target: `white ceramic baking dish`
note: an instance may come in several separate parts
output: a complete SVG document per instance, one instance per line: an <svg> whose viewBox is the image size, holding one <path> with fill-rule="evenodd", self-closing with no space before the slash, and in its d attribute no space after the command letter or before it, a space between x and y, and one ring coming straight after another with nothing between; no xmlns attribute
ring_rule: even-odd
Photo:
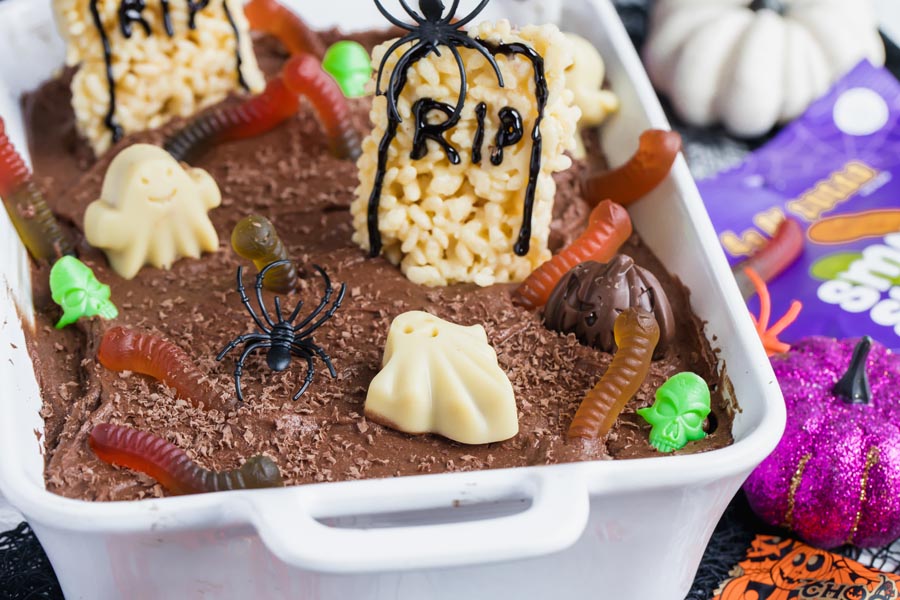
<svg viewBox="0 0 900 600"><path fill-rule="evenodd" d="M335 600L549 598L683 598L716 522L745 477L777 443L785 421L782 397L684 161L680 159L667 183L631 210L637 228L662 261L692 289L693 306L720 351L742 410L733 424L734 445L707 454L300 486L276 490L225 493L133 502L91 503L68 499L46 492L42 475L40 396L25 345L20 317L11 300L0 303L0 489L28 519L46 549L68 598L291 598ZM610 84L622 99L622 111L603 128L604 148L612 164L620 164L635 150L638 133L649 126L668 128L668 124L619 19L608 0L494 0L485 16L523 22L539 14L591 39L606 58ZM0 111L20 148L24 148L17 96L46 79L61 62L62 50L51 25L48 0L11 0L0 4L0 80L9 88L0 95ZM5 216L0 210L0 291L14 295L27 324L29 309L28 260ZM339 25L349 29L383 24L369 0L304 3L300 11L316 26Z"/></svg>

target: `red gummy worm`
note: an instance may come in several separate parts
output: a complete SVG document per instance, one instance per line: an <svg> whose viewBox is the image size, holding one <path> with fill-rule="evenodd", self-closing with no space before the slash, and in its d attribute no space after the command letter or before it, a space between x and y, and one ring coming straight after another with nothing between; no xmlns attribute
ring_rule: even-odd
<svg viewBox="0 0 900 600"><path fill-rule="evenodd" d="M283 486L283 481L277 465L265 455L257 455L247 460L240 468L229 471L216 472L203 468L191 459L185 451L160 437L148 432L113 424L101 424L94 426L89 437L89 444L94 453L104 462L129 468L146 474L155 479L170 492L176 494L186 494Z"/></svg>
<svg viewBox="0 0 900 600"><path fill-rule="evenodd" d="M320 60L324 57L326 50L325 45L317 33L310 29L300 16L280 3L276 0L251 0L245 7L245 14L252 30L261 31L276 37L291 54L311 54Z"/></svg>
<svg viewBox="0 0 900 600"><path fill-rule="evenodd" d="M211 146L226 141L241 139L259 135L272 129L296 113L299 108L299 98L287 89L282 77L278 76L269 81L264 91L238 105L218 107L201 114L165 141L164 147L177 161L188 161L195 158Z"/></svg>
<svg viewBox="0 0 900 600"><path fill-rule="evenodd" d="M586 201L592 206L602 198L607 198L626 206L645 196L665 179L682 147L681 137L677 132L651 129L643 132L640 137L638 150L626 163L616 169L600 172L594 172L586 177L583 187L583 194Z"/></svg>
<svg viewBox="0 0 900 600"><path fill-rule="evenodd" d="M621 205L605 199L592 210L587 229L569 246L536 269L515 291L513 297L514 302L530 310L543 306L562 277L578 264L589 260L605 263L609 261L632 233L632 222L626 210Z"/></svg>
<svg viewBox="0 0 900 600"><path fill-rule="evenodd" d="M745 279L745 269L750 268L765 282L771 281L783 272L800 258L805 244L805 234L802 225L794 218L786 217L778 227L772 238L749 258L739 263L733 267L733 271L746 298L753 295L755 289L750 281Z"/></svg>
<svg viewBox="0 0 900 600"><path fill-rule="evenodd" d="M310 54L292 57L284 66L280 74L269 82L262 93L237 105L215 108L199 116L168 139L163 147L177 160L186 161L195 158L211 145L223 142L257 136L270 130L295 114L299 109L301 96L306 96L313 105L325 128L331 151L339 158L356 159L361 152L360 138L351 121L349 106L337 83L323 70L319 61Z"/></svg>
<svg viewBox="0 0 900 600"><path fill-rule="evenodd" d="M16 151L5 132L5 124L0 117L0 194L10 219L23 243L34 259L54 261L64 255L75 255L74 247L70 239L63 231L32 178L29 170L20 154Z"/></svg>
<svg viewBox="0 0 900 600"><path fill-rule="evenodd" d="M218 409L227 410L234 407L234 402L224 402L184 351L172 343L153 334L144 333L123 327L113 327L104 334L98 354L98 359L103 366L113 371L132 371L153 377L173 389L179 397L188 400L197 407L202 403L208 409Z"/></svg>
<svg viewBox="0 0 900 600"><path fill-rule="evenodd" d="M355 160L361 154L361 145L359 136L351 121L349 104L340 87L333 78L324 71L320 61L311 55L299 55L291 58L282 70L282 75L288 88L296 94L306 96L314 107L326 131L331 151L338 158Z"/></svg>

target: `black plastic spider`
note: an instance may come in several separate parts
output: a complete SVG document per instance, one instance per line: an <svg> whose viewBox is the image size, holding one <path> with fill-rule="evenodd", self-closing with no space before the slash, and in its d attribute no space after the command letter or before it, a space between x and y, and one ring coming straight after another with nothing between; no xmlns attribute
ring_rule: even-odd
<svg viewBox="0 0 900 600"><path fill-rule="evenodd" d="M381 86L383 71L388 58L403 45L412 42L417 42L400 56L391 75L387 96L389 117L398 123L402 121L397 108L397 101L407 81L406 72L413 65L433 52L440 57L440 45L450 49L458 65L461 81L458 102L447 123L455 123L459 118L464 104L467 87L466 70L457 47L464 47L477 51L488 60L497 76L500 87L504 87L503 77L498 65L492 54L481 42L469 36L461 29L475 18L491 0L482 0L472 12L453 23L460 0L454 0L448 13L445 17L443 0L419 0L421 15L415 12L405 0L399 0L401 5L417 25L407 24L390 14L379 0L374 0L377 8L388 21L409 33L398 40L386 51L379 68L376 90L378 95L384 95Z"/></svg>
<svg viewBox="0 0 900 600"><path fill-rule="evenodd" d="M242 335L230 342L219 354L215 360L220 361L232 350L241 344L250 344L243 350L234 372L236 390L239 401L243 402L241 382L244 361L252 351L262 348L267 348L266 360L269 368L275 371L284 371L290 364L292 355L307 359L307 371L302 388L292 397L295 401L307 390L315 374L314 359L317 355L326 365L332 377L337 377L329 355L312 341L312 334L337 311L344 299L346 284L341 285L337 298L324 315L313 321L327 306L334 291L327 273L317 265L313 265L325 282L325 294L316 309L296 325L292 325L305 303L300 302L286 320L283 316L279 297L274 298L276 322L270 316L262 297L263 278L270 269L289 263L289 260L280 260L267 265L257 274L255 286L257 301L265 323L259 317L251 305L243 284L243 267L237 267L237 290L245 307L261 332Z"/></svg>

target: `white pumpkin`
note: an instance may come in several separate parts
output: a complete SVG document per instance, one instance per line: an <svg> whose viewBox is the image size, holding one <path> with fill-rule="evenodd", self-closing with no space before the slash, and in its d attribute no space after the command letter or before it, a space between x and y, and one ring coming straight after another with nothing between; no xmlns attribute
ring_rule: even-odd
<svg viewBox="0 0 900 600"><path fill-rule="evenodd" d="M657 90L668 97L679 116L690 124L706 126L721 122L732 134L749 137L764 134L775 125L795 118L814 100L826 92L830 84L866 57L877 66L884 64L885 50L878 32L871 0L657 0L644 53L644 63Z"/></svg>

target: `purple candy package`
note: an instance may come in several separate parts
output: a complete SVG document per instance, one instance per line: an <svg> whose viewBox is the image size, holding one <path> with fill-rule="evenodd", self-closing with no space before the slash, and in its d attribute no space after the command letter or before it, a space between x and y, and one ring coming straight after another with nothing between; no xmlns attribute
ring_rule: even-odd
<svg viewBox="0 0 900 600"><path fill-rule="evenodd" d="M770 142L747 157L743 165L697 184L731 265L743 261L765 242L787 215L796 219L805 227L806 243L802 257L769 285L774 316L783 314L795 298L805 306L796 322L780 337L788 343L813 334L841 338L868 335L894 349L900 349L900 84L890 72L864 61L836 83L830 92L810 106L804 115L785 127ZM759 303L754 296L750 309L757 312Z"/></svg>

